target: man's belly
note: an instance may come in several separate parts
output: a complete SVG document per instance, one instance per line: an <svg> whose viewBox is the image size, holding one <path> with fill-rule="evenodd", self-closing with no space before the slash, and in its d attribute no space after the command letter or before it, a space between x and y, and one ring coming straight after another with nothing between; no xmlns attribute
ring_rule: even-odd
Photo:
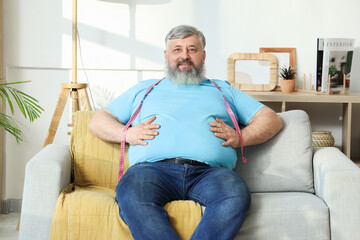
<svg viewBox="0 0 360 240"><path fill-rule="evenodd" d="M175 118L165 114L155 116L157 117L154 123L160 124L159 135L152 140L149 140L147 145L145 146L140 145L130 146L128 154L130 165L140 162L153 162L169 158L178 157L191 159L207 163L212 166L219 166L231 169L235 167L237 157L235 149L231 147L225 147L221 144L224 140L217 137L210 130L209 122L215 122L215 116L196 116L192 118L183 119ZM217 117L222 118L222 116L216 116Z"/></svg>

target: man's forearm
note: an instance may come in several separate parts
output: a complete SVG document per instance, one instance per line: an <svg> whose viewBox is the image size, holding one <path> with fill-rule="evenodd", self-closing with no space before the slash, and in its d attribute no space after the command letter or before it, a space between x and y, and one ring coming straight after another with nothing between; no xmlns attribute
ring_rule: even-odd
<svg viewBox="0 0 360 240"><path fill-rule="evenodd" d="M94 135L103 140L107 142L118 143L120 143L123 130L125 126L125 125L112 115L109 111L105 109L102 109L95 113L89 124L89 128Z"/></svg>
<svg viewBox="0 0 360 240"><path fill-rule="evenodd" d="M243 146L247 146L254 145L262 143L268 140L277 134L281 129L283 125L282 121L274 111L267 107L264 107L251 119L246 127L242 129Z"/></svg>

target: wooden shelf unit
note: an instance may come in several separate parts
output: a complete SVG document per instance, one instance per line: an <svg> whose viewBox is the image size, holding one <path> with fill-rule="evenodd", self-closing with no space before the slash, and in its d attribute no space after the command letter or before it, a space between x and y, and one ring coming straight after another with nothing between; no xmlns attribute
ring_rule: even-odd
<svg viewBox="0 0 360 240"><path fill-rule="evenodd" d="M352 113L352 104L360 103L360 93L351 93L331 95L322 95L314 93L303 93L295 92L286 94L281 92L249 92L243 91L253 97L259 101L264 103L269 102L277 102L281 103L281 111L286 111L286 104L291 102L298 103L334 103L343 105L342 142L342 150L350 159L351 153L351 129L352 121L351 123Z"/></svg>

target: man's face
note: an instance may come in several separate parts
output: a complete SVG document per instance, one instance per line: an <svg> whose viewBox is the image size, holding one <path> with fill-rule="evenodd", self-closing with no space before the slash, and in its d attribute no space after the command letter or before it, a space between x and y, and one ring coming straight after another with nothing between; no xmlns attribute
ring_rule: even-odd
<svg viewBox="0 0 360 240"><path fill-rule="evenodd" d="M164 51L165 58L170 68L179 70L181 72L185 71L187 72L191 72L194 66L198 68L201 68L205 60L206 54L205 50L202 49L201 44L197 36L198 35L192 35L185 38L180 39L173 39L169 41L168 45L168 49Z"/></svg>

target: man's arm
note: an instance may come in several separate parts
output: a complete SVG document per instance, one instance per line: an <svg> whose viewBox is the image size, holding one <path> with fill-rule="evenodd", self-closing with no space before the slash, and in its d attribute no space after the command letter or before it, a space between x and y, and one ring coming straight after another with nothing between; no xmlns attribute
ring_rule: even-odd
<svg viewBox="0 0 360 240"><path fill-rule="evenodd" d="M111 112L106 109L101 109L95 113L89 124L89 129L94 135L107 142L120 143L123 130L125 126L121 121L114 116ZM151 123L157 118L154 116L141 123L129 128L126 135L126 142L133 145L147 145L147 142L142 140L150 140L154 139L157 134L158 136L158 131L152 130L160 128L160 125Z"/></svg>
<svg viewBox="0 0 360 240"><path fill-rule="evenodd" d="M281 129L283 125L282 121L274 111L268 107L265 106L258 111L251 119L248 123L246 127L241 130L243 143L243 146L247 146L259 144L264 142L268 140L277 134ZM222 144L224 146L231 146L234 148L240 147L240 141L239 137L237 133L234 129L227 125L220 119L216 118L216 122L211 122L210 124L211 128L210 129L216 136L225 140Z"/></svg>
<svg viewBox="0 0 360 240"><path fill-rule="evenodd" d="M265 106L257 112L244 129L242 129L242 134L243 142L244 146L256 145L264 142L268 140L277 134L283 127L283 123L280 117L270 108Z"/></svg>

